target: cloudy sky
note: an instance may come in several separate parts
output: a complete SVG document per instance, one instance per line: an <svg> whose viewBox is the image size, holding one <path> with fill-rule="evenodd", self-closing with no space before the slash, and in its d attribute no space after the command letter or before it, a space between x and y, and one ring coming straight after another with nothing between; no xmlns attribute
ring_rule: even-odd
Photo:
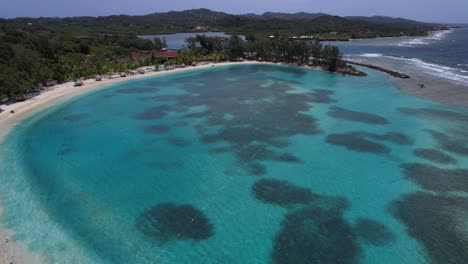
<svg viewBox="0 0 468 264"><path fill-rule="evenodd" d="M384 1L374 0L247 0L171 0L167 1L155 0L2 0L0 7L0 17L9 18L22 16L43 17L86 16L95 16L117 14L125 14L138 15L175 10L182 10L196 8L204 8L236 14L251 13L262 13L266 11L283 12L322 12L337 15L382 15L402 17L431 22L441 22L454 23L459 22L468 23L468 0L388 0Z"/></svg>

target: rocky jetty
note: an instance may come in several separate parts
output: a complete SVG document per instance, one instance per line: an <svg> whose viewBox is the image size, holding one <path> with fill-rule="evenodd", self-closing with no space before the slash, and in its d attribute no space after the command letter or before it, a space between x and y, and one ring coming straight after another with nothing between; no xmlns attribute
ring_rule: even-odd
<svg viewBox="0 0 468 264"><path fill-rule="evenodd" d="M347 63L360 66L365 67L383 72L388 74L394 77L398 78L407 79L411 77L407 75L399 72L394 71L377 66L369 64L361 63L350 61L346 61L346 63Z"/></svg>

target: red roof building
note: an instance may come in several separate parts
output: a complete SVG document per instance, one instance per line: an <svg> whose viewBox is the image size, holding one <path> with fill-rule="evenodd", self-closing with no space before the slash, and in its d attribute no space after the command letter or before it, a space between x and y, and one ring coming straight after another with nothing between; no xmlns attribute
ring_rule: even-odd
<svg viewBox="0 0 468 264"><path fill-rule="evenodd" d="M75 38L80 39L92 39L92 37L90 36L82 35L78 35L80 36L75 36Z"/></svg>
<svg viewBox="0 0 468 264"><path fill-rule="evenodd" d="M118 62L122 63L126 62L130 59L132 60L136 60L141 61L148 60L153 58L165 58L168 60L175 59L173 58L177 57L178 53L177 51L172 51L162 50L160 51L154 52L147 54L142 54L138 52L132 52L130 55L129 59L126 60L124 60L125 58L118 59Z"/></svg>
<svg viewBox="0 0 468 264"><path fill-rule="evenodd" d="M173 58L177 57L178 53L179 52L175 51L161 50L162 51L154 52L153 51L153 56L156 57L161 57L169 59L173 59Z"/></svg>

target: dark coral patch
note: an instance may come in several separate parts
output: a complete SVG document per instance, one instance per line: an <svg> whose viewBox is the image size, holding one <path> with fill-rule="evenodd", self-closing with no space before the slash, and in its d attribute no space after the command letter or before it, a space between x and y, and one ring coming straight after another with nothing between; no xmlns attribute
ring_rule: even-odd
<svg viewBox="0 0 468 264"><path fill-rule="evenodd" d="M362 135L366 137L378 140L391 142L395 144L404 145L409 145L413 143L413 140L407 136L401 133L397 132L391 132L384 134L379 134L369 133L363 132Z"/></svg>
<svg viewBox="0 0 468 264"><path fill-rule="evenodd" d="M150 99L159 103L163 102L170 103L162 109L148 110L136 117L140 120L162 118L168 111L176 113L185 120L192 120L197 123L195 127L203 143L220 143L228 146L225 150L235 155L246 171L256 175L265 173L265 169L258 161L269 160L288 162L297 162L297 158L287 155L283 155L284 151L277 149L286 147L288 143L288 137L296 135L314 135L320 133L316 119L309 114L305 114L312 108L311 103L318 102L333 102L329 97L332 91L320 90L298 94L296 89L290 85L291 83L300 84L290 80L284 80L267 75L270 71L283 70L294 74L296 69L266 66L233 67L230 71L245 77L234 81L226 82L225 76L214 71L200 73L200 77L205 81L209 79L210 90L203 86L195 85L192 77L182 76L176 78L178 82L186 83L179 88L185 93L154 96ZM258 76L268 78L272 83L268 88L262 87L264 80ZM193 113L191 109L203 107L204 111Z"/></svg>
<svg viewBox="0 0 468 264"><path fill-rule="evenodd" d="M457 161L452 157L448 155L441 151L434 149L427 149L419 148L414 151L415 155L420 158L439 163L444 164L455 164Z"/></svg>
<svg viewBox="0 0 468 264"><path fill-rule="evenodd" d="M156 107L152 107L147 109L143 112L136 115L135 118L139 120L151 120L160 119L166 116L168 111L172 110L170 106L158 106Z"/></svg>
<svg viewBox="0 0 468 264"><path fill-rule="evenodd" d="M183 164L180 162L155 162L148 165L148 166L152 168L160 169L164 170L171 169L179 169L183 167Z"/></svg>
<svg viewBox="0 0 468 264"><path fill-rule="evenodd" d="M57 153L58 156L65 156L72 152L74 150L70 147L66 146L62 146L62 147Z"/></svg>
<svg viewBox="0 0 468 264"><path fill-rule="evenodd" d="M190 145L190 142L184 139L185 138L176 137L174 138L172 138L168 139L168 142L174 146L181 147L186 147Z"/></svg>
<svg viewBox="0 0 468 264"><path fill-rule="evenodd" d="M316 263L327 264L346 263L359 263L361 251L352 228L343 218L341 210L331 209L324 209L319 207L311 206L296 211L290 212L281 223L281 230L275 237L272 255L272 263L279 264Z"/></svg>
<svg viewBox="0 0 468 264"><path fill-rule="evenodd" d="M449 152L458 154L468 156L468 140L467 140L462 137L459 138L457 137L450 136L446 134L431 130L430 132L432 136L438 143L441 148Z"/></svg>
<svg viewBox="0 0 468 264"><path fill-rule="evenodd" d="M200 118L205 117L209 115L209 112L208 111L204 111L202 112L190 113L183 116L181 117L184 118Z"/></svg>
<svg viewBox="0 0 468 264"><path fill-rule="evenodd" d="M395 240L395 235L382 224L373 220L367 219L358 219L354 228L355 232L359 237L362 240L367 243L377 246L383 246L389 244Z"/></svg>
<svg viewBox="0 0 468 264"><path fill-rule="evenodd" d="M407 195L392 204L390 210L402 223L406 225L408 234L422 244L425 248L430 259L429 263L444 263L463 264L467 262L468 258L468 231L466 228L466 215L468 215L468 198L462 197L435 195L423 192L419 192L413 194Z"/></svg>
<svg viewBox="0 0 468 264"><path fill-rule="evenodd" d="M64 117L64 120L71 121L79 121L87 119L91 116L90 115L85 113L80 113L82 114L76 114Z"/></svg>
<svg viewBox="0 0 468 264"><path fill-rule="evenodd" d="M289 153L285 153L280 155L275 159L282 162L297 163L298 163L302 161L297 157Z"/></svg>
<svg viewBox="0 0 468 264"><path fill-rule="evenodd" d="M172 125L175 127L184 127L188 125L188 123L183 121L179 121L175 123Z"/></svg>
<svg viewBox="0 0 468 264"><path fill-rule="evenodd" d="M399 108L399 111L405 114L410 115L414 115L422 117L429 119L450 120L455 122L468 123L468 114L465 114L452 111L436 109L432 108Z"/></svg>
<svg viewBox="0 0 468 264"><path fill-rule="evenodd" d="M182 240L195 240L197 241L207 239L214 235L214 227L203 213L191 205L177 205L169 203L163 203L165 204L160 204L146 211L137 218L136 227L145 235L161 242L166 242L173 239Z"/></svg>
<svg viewBox="0 0 468 264"><path fill-rule="evenodd" d="M411 163L407 163L401 165L407 177L414 181L421 186L429 190L436 191L459 191L468 192L468 169L443 169L433 166L425 164Z"/></svg>
<svg viewBox="0 0 468 264"><path fill-rule="evenodd" d="M378 125L384 125L390 123L386 119L382 117L377 115L364 112L362 112L354 111L339 107L330 107L331 111L328 112L328 115L333 117L339 119L364 123Z"/></svg>
<svg viewBox="0 0 468 264"><path fill-rule="evenodd" d="M264 160L273 159L274 159L275 155L275 153L267 148L265 145L257 144L251 144L244 147L240 147L237 151L236 155L241 162L246 163Z"/></svg>
<svg viewBox="0 0 468 264"><path fill-rule="evenodd" d="M154 134L161 134L166 133L171 129L167 126L161 125L152 125L154 126L149 126L144 128L147 133Z"/></svg>
<svg viewBox="0 0 468 264"><path fill-rule="evenodd" d="M346 133L344 134L332 134L327 137L327 143L335 145L342 146L350 150L361 152L367 152L379 154L386 153L390 153L390 149L387 147L378 143L376 143L366 139L362 134L356 133Z"/></svg>
<svg viewBox="0 0 468 264"><path fill-rule="evenodd" d="M265 166L258 163L252 163L247 165L247 172L252 175L256 176L260 176L266 174L267 171Z"/></svg>
<svg viewBox="0 0 468 264"><path fill-rule="evenodd" d="M266 203L279 205L282 206L290 206L298 204L306 204L311 202L318 197L309 190L295 185L286 181L280 180L268 179L264 179L256 182L251 190L256 198Z"/></svg>
<svg viewBox="0 0 468 264"><path fill-rule="evenodd" d="M334 94L334 92L329 90L315 89L314 92L309 95L310 101L316 103L321 103L325 104L336 103L337 101L337 100L330 98L330 95Z"/></svg>
<svg viewBox="0 0 468 264"><path fill-rule="evenodd" d="M141 88L135 88L121 89L117 90L117 93L128 94L134 94L151 93L155 93L159 91L159 89L155 88L147 87L143 87Z"/></svg>

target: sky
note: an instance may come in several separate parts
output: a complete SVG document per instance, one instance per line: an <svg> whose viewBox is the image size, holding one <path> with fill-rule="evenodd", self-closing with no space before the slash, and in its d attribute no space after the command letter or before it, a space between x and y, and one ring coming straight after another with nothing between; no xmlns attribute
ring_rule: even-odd
<svg viewBox="0 0 468 264"><path fill-rule="evenodd" d="M353 15L362 15L367 16L382 15L406 18L429 22L462 23L468 23L468 0L387 0L383 1L375 0L247 0L171 0L167 1L155 0L0 0L0 17L6 18L23 17L56 17L79 16L102 16L116 14L143 15L158 12L174 11L198 8L203 8L235 14L255 13L260 14L267 11L278 12L308 12L312 13L321 12L340 16Z"/></svg>

